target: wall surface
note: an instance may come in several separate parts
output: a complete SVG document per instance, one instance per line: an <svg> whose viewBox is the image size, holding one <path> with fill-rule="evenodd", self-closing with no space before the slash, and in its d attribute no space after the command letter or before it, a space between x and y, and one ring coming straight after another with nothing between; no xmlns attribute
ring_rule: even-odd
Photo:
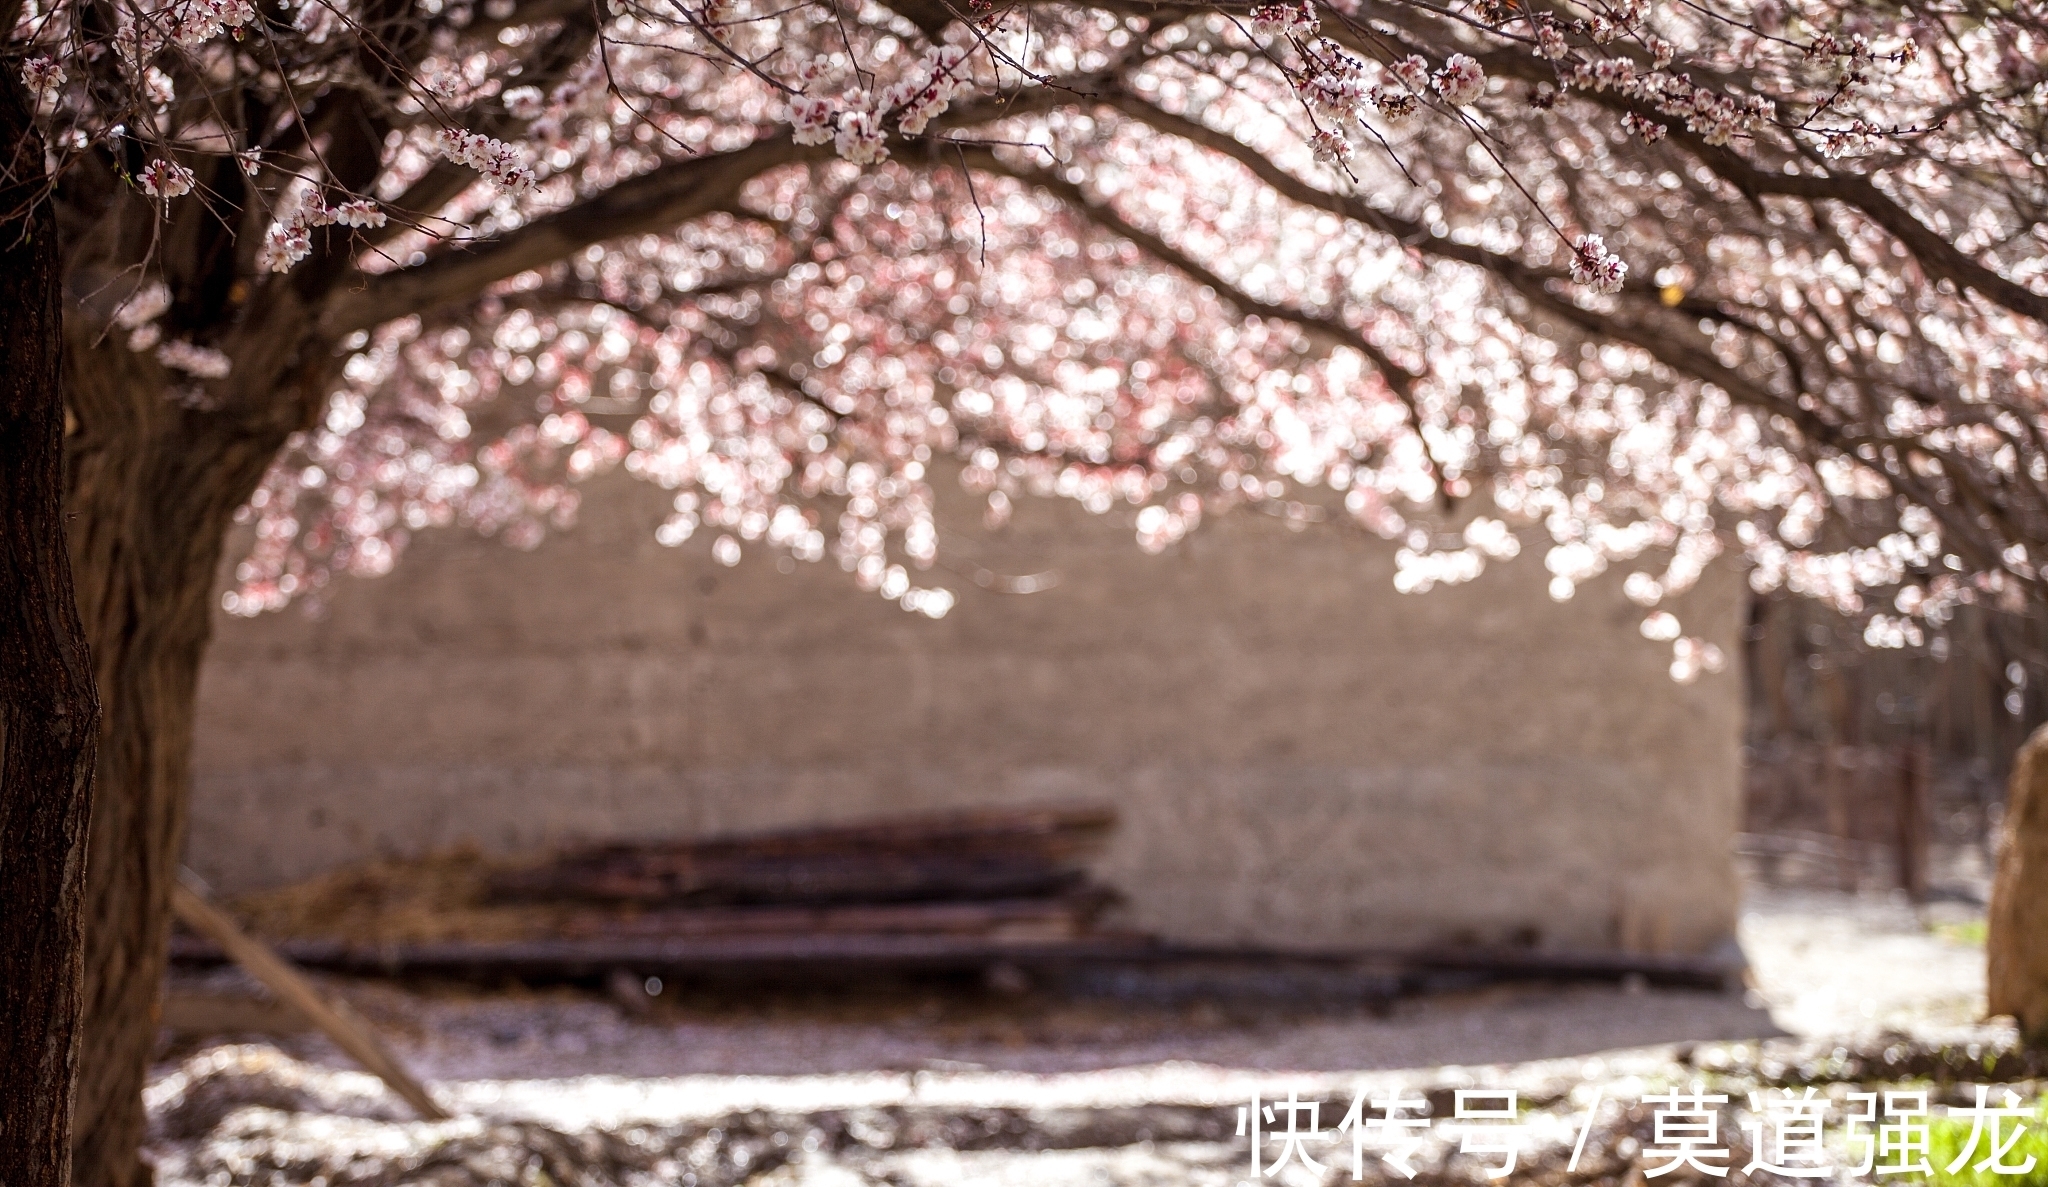
<svg viewBox="0 0 2048 1187"><path fill-rule="evenodd" d="M1546 946L1705 949L1732 934L1736 895L1730 852L1738 817L1740 685L1732 671L1682 687L1668 679L1669 646L1646 641L1611 575L1561 605L1547 597L1540 554L1495 566L1475 583L1406 597L1392 590L1392 546L1348 527L1298 530L1252 512L1222 517L1159 557L1136 549L1126 520L1024 499L1010 528L988 534L963 510L941 537L944 570L926 576L961 594L953 613L936 623L860 591L834 564L797 564L754 549L733 569L711 560L706 532L678 550L654 543L661 493L610 480L593 488L580 527L527 554L453 531L424 534L389 578L342 581L326 615L222 619L202 683L190 864L227 890L274 885L368 856L412 854L467 841L501 851L576 839L724 832L979 803L1115 801L1123 822L1100 873L1130 897L1128 922L1178 939L1322 947L1534 940ZM1742 601L1735 578L1719 573L1680 608L1688 626L1733 654ZM974 574L1055 574L1053 588L1023 597L979 589Z"/></svg>

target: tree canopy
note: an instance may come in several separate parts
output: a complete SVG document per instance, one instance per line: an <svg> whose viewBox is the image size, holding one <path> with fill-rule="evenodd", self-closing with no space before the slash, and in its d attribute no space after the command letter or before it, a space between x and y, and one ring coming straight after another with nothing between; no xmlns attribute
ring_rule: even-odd
<svg viewBox="0 0 2048 1187"><path fill-rule="evenodd" d="M2033 0L1871 4L1809 0L1347 0L1261 5L1013 0L782 3L760 0L40 0L17 4L12 50L48 129L73 299L184 414L285 443L244 513L257 530L228 607L251 614L318 591L335 572L381 573L419 528L459 521L525 546L574 518L577 480L614 465L677 492L664 543L712 532L720 560L757 544L843 564L862 586L936 616L952 597L922 574L935 558L932 483L956 470L998 519L1025 493L1137 506L1138 542L1156 550L1236 503L1315 517L1306 488L1330 487L1356 523L1399 542L1402 589L1467 579L1539 524L1555 597L1616 564L1646 609L1734 551L1760 591L1782 586L1870 615L1869 641L1898 646L1959 602L2038 595L2048 510L2044 407L2044 9ZM1644 631L1673 641L1680 676L1715 660L1659 611Z"/></svg>

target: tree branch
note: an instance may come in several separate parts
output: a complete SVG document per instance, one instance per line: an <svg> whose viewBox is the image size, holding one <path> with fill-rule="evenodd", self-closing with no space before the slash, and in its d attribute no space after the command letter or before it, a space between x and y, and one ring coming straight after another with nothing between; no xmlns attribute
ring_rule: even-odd
<svg viewBox="0 0 2048 1187"><path fill-rule="evenodd" d="M786 132L739 149L669 163L486 242L456 248L416 266L376 275L358 273L360 283L339 287L320 317L321 331L335 337L478 295L487 286L527 271L557 263L594 244L629 235L666 231L705 214L736 209L739 192L748 182L772 168L830 155L830 149L797 147Z"/></svg>

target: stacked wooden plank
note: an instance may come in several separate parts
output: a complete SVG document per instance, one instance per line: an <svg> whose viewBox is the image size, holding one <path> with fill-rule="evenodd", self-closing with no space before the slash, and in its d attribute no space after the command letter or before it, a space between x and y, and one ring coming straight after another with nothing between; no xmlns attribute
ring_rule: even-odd
<svg viewBox="0 0 2048 1187"><path fill-rule="evenodd" d="M491 901L587 904L564 914L543 953L604 948L636 963L682 959L726 963L839 960L974 961L1017 949L1084 941L1115 894L1090 882L1086 863L1103 847L1115 825L1114 811L1097 807L1041 807L1017 810L977 810L715 838L594 846L558 855L542 863L500 872L488 881Z"/></svg>
<svg viewBox="0 0 2048 1187"><path fill-rule="evenodd" d="M489 887L495 900L587 900L663 906L949 903L1013 900L1042 901L1073 894L1087 883L1086 861L1099 851L1115 825L1115 812L1101 807L969 811L860 824L687 841L593 847L494 877Z"/></svg>
<svg viewBox="0 0 2048 1187"><path fill-rule="evenodd" d="M1100 931L1098 917L1118 896L1091 881L1087 868L1115 828L1115 812L1100 807L1037 807L943 813L846 825L716 837L582 847L531 860L483 865L479 857L423 863L416 877L388 863L352 874L346 871L247 905L250 914L295 960L328 968L578 975L620 968L658 972L783 970L832 964L910 968L976 968L1020 957L1124 951L1147 944L1142 937Z"/></svg>

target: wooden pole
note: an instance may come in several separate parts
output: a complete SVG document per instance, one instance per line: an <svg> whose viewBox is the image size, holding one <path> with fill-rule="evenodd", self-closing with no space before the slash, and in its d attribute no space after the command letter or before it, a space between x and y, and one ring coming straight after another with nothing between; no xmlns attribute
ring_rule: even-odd
<svg viewBox="0 0 2048 1187"><path fill-rule="evenodd" d="M172 888L174 913L179 920L217 944L226 955L303 1016L360 1065L377 1076L424 1119L444 1121L451 1118L375 1037L366 1024L341 1002L326 999L292 965L206 900L196 876L181 868L179 883Z"/></svg>

